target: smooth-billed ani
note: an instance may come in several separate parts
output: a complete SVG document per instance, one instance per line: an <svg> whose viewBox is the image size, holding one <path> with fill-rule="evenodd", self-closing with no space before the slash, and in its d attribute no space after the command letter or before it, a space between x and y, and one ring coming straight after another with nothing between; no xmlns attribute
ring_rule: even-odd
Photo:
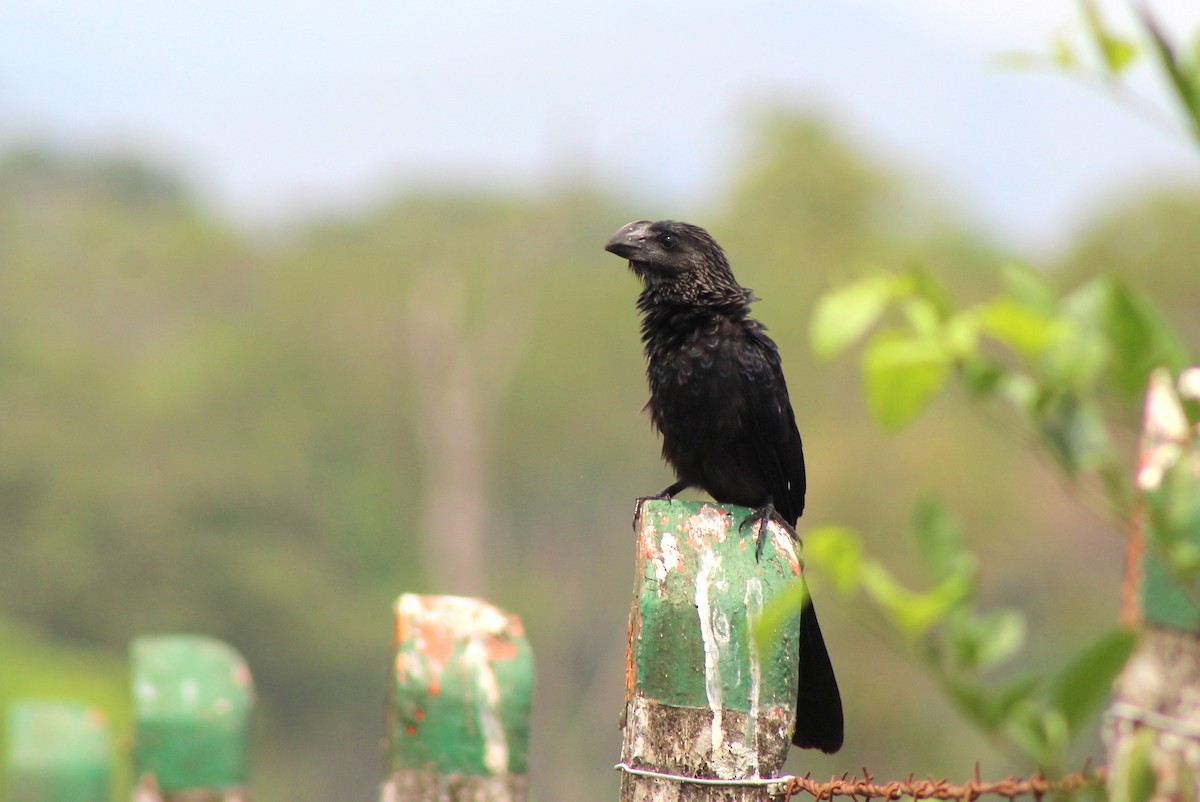
<svg viewBox="0 0 1200 802"><path fill-rule="evenodd" d="M638 299L650 394L648 409L663 442L662 455L675 471L677 481L655 498L669 498L689 487L700 487L717 501L755 508L741 526L760 525L758 549L761 553L766 520L778 520L795 536L794 527L804 508L806 480L803 450L775 343L767 335L764 326L749 316L752 292L737 283L722 248L703 228L676 221L635 221L616 231L604 248L625 259L644 285ZM811 601L806 601L801 613L797 716L792 741L797 746L835 752L843 742L843 716L838 686Z"/></svg>

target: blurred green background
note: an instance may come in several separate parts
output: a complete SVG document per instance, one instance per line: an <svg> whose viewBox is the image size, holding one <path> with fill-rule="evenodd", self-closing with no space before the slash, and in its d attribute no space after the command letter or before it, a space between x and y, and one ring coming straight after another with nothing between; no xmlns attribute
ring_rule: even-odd
<svg viewBox="0 0 1200 802"><path fill-rule="evenodd" d="M0 709L20 698L77 698L105 709L126 767L130 750L129 641L140 635L191 631L225 639L247 658L259 691L251 782L256 799L301 801L375 799L384 772L384 716L394 600L401 592L479 594L523 618L538 661L531 762L535 799L614 799L627 615L633 576L632 502L671 482L647 419L634 278L602 243L630 219L676 217L706 226L727 249L739 279L763 298L754 308L779 344L808 459L810 489L800 535L822 523L854 526L900 579L922 584L909 536L912 499L935 492L964 527L980 566L981 605L1016 607L1030 622L1024 659L993 678L1055 669L1115 623L1124 532L1107 521L1089 490L1066 486L1016 419L950 390L901 434L885 435L868 417L855 358L818 362L808 344L809 313L821 292L870 268L929 268L966 304L994 293L1003 263L1024 258L1062 288L1103 272L1121 276L1160 305L1194 350L1199 341L1200 189L1141 170L1067 216L1060 199L1114 178L1098 154L1137 159L1125 121L1086 129L1093 112L1065 113L1040 90L1020 116L1007 88L952 69L975 43L1008 34L994 11L959 29L929 5L905 22L908 4L873 3L832 14L757 6L747 18L683 17L657 3L647 26L664 47L615 61L637 27L608 9L579 3L571 15L493 12L464 24L432 3L340 14L254 3L235 26L220 14L127 14L95 6L92 18L19 11L1 29L1 102L44 109L44 131L0 119ZM811 581L847 708L847 744L837 756L793 752L787 770L822 777L867 769L876 777L1001 775L1024 770L955 714L932 681L878 624L845 606L818 573ZM818 96L820 72L857 120L888 120L891 139L849 133L823 105L779 98ZM987 214L976 213L940 183L970 162L992 178ZM259 191L298 195L267 224L227 186L252 176L262 166ZM105 120L142 120L152 107L163 127L131 136L89 136ZM336 186L364 153L363 164L393 163L342 203ZM488 171L540 137L543 169ZM1011 242L1012 225L1053 207L1036 228L1040 250ZM701 193L697 164L717 139L727 160ZM172 158L152 141L156 129L200 152ZM688 102L657 104L643 71ZM566 89L544 81L544 58L558 58ZM718 41L717 29L732 41L718 59L693 43ZM1123 446L1129 454L1138 422L1130 416ZM779 73L788 92L762 96ZM1100 757L1096 738L1075 758Z"/></svg>
<svg viewBox="0 0 1200 802"><path fill-rule="evenodd" d="M264 230L241 224L201 202L180 175L147 161L30 143L0 153L0 702L31 695L73 696L105 706L124 747L128 747L127 645L140 634L194 630L226 639L247 657L261 694L252 783L260 800L372 799L383 776L383 716L393 600L402 591L480 594L524 618L538 661L532 770L538 799L614 798L633 539L632 500L670 483L647 420L633 276L601 246L612 231L632 218L679 216L662 202L570 182L545 191L404 189L373 207ZM867 417L853 360L819 364L805 341L814 296L864 266L927 264L967 300L993 289L997 265L1016 254L931 196L927 177L906 171L803 108L761 108L715 201L688 214L725 244L740 280L764 298L755 308L780 345L810 465L809 503L800 529L834 521L859 526L902 576L912 561L906 530L912 496L935 489L965 525L982 565L985 600L1015 606L1030 617L1029 670L1052 664L1111 625L1116 614L1123 539L1033 456L1014 422L945 397L901 436L882 435ZM930 682L871 628L847 615L818 577L815 592L847 706L847 746L835 757L794 752L788 768L821 776L868 767L875 776L920 775L999 775L1015 768L954 716ZM1040 265L1058 282L1115 270L1151 295L1195 344L1200 191L1145 186L1115 197Z"/></svg>

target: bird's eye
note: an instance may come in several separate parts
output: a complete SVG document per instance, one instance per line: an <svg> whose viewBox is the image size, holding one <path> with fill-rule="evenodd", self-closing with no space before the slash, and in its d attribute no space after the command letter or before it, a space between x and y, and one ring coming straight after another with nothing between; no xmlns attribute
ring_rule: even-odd
<svg viewBox="0 0 1200 802"><path fill-rule="evenodd" d="M663 234L658 237L659 244L666 250L671 250L675 248L677 241L673 235L669 234Z"/></svg>

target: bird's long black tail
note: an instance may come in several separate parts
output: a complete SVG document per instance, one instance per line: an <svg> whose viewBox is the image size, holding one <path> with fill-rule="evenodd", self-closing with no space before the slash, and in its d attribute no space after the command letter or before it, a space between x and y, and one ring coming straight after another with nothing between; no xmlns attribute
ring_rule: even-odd
<svg viewBox="0 0 1200 802"><path fill-rule="evenodd" d="M842 746L844 735L843 713L838 685L811 601L807 601L801 612L799 660L799 678L795 727L791 743L802 748L816 748L827 753L836 752Z"/></svg>

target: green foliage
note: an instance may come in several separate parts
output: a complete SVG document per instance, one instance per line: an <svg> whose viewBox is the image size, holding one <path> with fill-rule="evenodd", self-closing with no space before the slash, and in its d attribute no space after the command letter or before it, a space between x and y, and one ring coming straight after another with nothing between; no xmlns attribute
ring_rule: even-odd
<svg viewBox="0 0 1200 802"><path fill-rule="evenodd" d="M1153 367L1164 364L1176 372L1189 363L1187 349L1150 300L1117 278L1100 276L1062 293L1055 293L1043 279L1027 268L1010 264L1003 269L1004 288L980 303L955 310L942 289L924 271L912 270L890 274L875 273L829 292L818 300L810 334L819 354L833 357L861 339L865 344L861 363L869 411L882 428L896 430L912 422L945 386L951 376L958 376L972 397L1001 401L1029 426L1044 449L1069 477L1096 476L1115 514L1126 515L1132 498L1131 478L1121 463L1112 426L1105 418L1102 405L1110 398L1131 414Z"/></svg>
<svg viewBox="0 0 1200 802"><path fill-rule="evenodd" d="M985 683L983 675L1009 663L1021 652L1025 637L1024 617L1014 609L982 609L979 599L976 562L965 547L959 528L940 503L928 498L917 506L912 529L917 551L931 583L924 591L906 588L880 561L867 557L858 533L841 526L822 527L808 533L805 552L807 559L850 603L865 603L879 611L915 656L924 662L960 712L1003 747L1016 749L1044 770L1062 771L1070 745L1088 733L1084 726L1107 699L1111 686L1137 641L1132 633L1119 630L1108 633L1080 653L1050 680L1035 674L997 685Z"/></svg>
<svg viewBox="0 0 1200 802"><path fill-rule="evenodd" d="M1119 427L1137 421L1138 403L1152 372L1164 365L1176 373L1191 360L1182 341L1147 297L1115 277L1101 275L1060 291L1028 267L1009 263L1001 271L1002 286L980 302L959 307L925 271L875 272L829 291L818 300L812 322L813 350L828 359L862 342L861 365L868 410L883 429L896 430L910 425L956 377L971 400L1000 403L1027 429L1069 482L1094 478L1117 522L1128 520L1134 496L1132 463L1120 447ZM916 592L903 585L881 562L868 557L859 537L847 527L833 525L810 533L807 555L845 597L870 604L934 675L961 713L1002 747L1019 752L1046 771L1062 771L1070 749L1105 698L1137 641L1128 631L1108 632L1049 678L1035 674L997 685L980 676L1011 661L1023 649L1025 619L1012 609L987 610L979 606L976 562L965 549L961 530L939 503L928 499L917 506L913 529L916 551L928 576L928 588ZM1200 503L1190 461L1179 461L1148 496L1151 520L1169 534L1155 539L1178 577L1194 578L1200 567Z"/></svg>
<svg viewBox="0 0 1200 802"><path fill-rule="evenodd" d="M1133 33L1120 32L1105 19L1096 0L1079 0L1080 20L1077 42L1061 34L1051 41L1048 53L1040 54L1023 52L1007 54L1001 61L1009 67L1022 68L1048 66L1068 74L1096 80L1119 101L1142 113L1153 108L1130 91L1125 83L1132 68L1146 64L1163 79L1169 92L1169 102L1182 116L1185 129L1191 138L1200 141L1200 35L1193 36L1190 48L1181 49L1172 41L1148 7L1133 4L1132 8L1140 23L1140 31ZM1148 41L1140 43L1138 33Z"/></svg>
<svg viewBox="0 0 1200 802"><path fill-rule="evenodd" d="M1127 631L1118 630L1106 634L1090 646L1074 656L1054 679L1050 691L1050 700L1054 708L1061 714L1068 729L1077 732L1082 724L1109 696L1113 682L1136 646L1136 635Z"/></svg>
<svg viewBox="0 0 1200 802"><path fill-rule="evenodd" d="M1156 734L1152 728L1144 728L1135 736L1131 752L1123 768L1123 774L1109 784L1112 791L1112 802L1147 802L1154 797L1158 782L1158 774L1152 762L1152 756L1155 748Z"/></svg>

